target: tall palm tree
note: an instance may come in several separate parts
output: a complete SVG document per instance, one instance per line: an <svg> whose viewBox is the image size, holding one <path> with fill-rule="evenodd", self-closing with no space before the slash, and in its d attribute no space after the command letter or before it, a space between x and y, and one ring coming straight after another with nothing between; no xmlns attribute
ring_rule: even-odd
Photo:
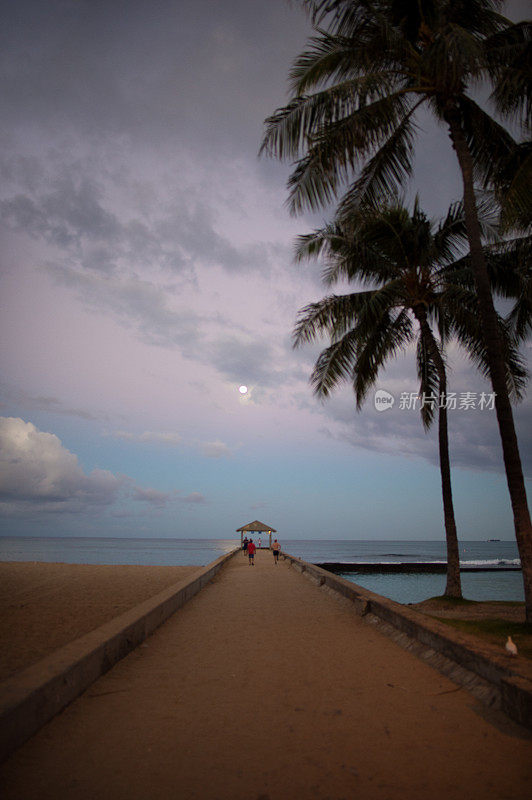
<svg viewBox="0 0 532 800"><path fill-rule="evenodd" d="M347 218L364 202L378 202L411 175L416 131L415 113L424 105L447 130L462 174L465 219L480 319L492 384L523 575L527 620L532 622L532 529L510 399L506 384L504 348L484 256L475 189L476 178L488 186L498 180L516 147L514 140L468 93L468 88L482 81L491 81L495 88L492 98L501 112L530 119L530 83L519 66L530 51L531 23L512 25L498 13L503 0L316 0L308 3L316 23L328 20L328 30L318 28L309 48L296 59L291 73L292 99L268 119L261 152L298 161L289 179L289 207L295 213L329 204L349 185L338 210L340 218Z"/></svg>
<svg viewBox="0 0 532 800"><path fill-rule="evenodd" d="M296 254L297 259L325 256L327 266L323 274L324 283L329 287L342 278L374 287L339 296L333 295L305 307L300 313L294 334L295 346L313 340L326 333L332 342L319 356L311 377L316 394L325 398L342 381L351 379L359 409L382 368L398 351L416 343L420 396L426 401L421 407L423 425L429 427L437 408L440 469L447 549L447 568L446 597L461 597L458 541L452 494L447 412L447 377L442 343L454 333L476 361L485 364L485 354L478 327L474 294L463 285L452 283L453 266L466 237L462 204L451 205L446 218L437 228L430 223L416 201L412 215L400 204L361 209L348 221L338 221L299 239ZM518 396L522 387L524 371L513 349L509 345L507 375L509 390ZM432 331L435 324L439 331L440 343Z"/></svg>

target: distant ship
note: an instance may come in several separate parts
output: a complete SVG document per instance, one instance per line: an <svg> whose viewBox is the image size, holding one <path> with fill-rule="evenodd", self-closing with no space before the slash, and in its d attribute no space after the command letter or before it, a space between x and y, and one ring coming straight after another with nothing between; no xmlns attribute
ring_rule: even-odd
<svg viewBox="0 0 532 800"><path fill-rule="evenodd" d="M495 538L491 538L493 539L488 539L487 542L499 542L502 540Z"/></svg>

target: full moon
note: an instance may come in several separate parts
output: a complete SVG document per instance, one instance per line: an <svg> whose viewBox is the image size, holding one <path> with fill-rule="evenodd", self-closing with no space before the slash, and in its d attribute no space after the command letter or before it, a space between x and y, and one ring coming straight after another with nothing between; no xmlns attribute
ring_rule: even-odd
<svg viewBox="0 0 532 800"><path fill-rule="evenodd" d="M248 387L244 385L241 385L239 388L239 392L242 394L246 394L248 391Z"/></svg>

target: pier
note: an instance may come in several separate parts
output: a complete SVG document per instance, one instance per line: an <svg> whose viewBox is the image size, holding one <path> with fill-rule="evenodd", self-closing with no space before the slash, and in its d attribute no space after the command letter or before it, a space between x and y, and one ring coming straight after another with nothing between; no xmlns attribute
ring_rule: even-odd
<svg viewBox="0 0 532 800"><path fill-rule="evenodd" d="M477 800L499 797L526 798L530 789L531 738L529 732L498 711L492 710L365 620L353 602L331 590L288 558L275 565L270 551L258 551L252 568L243 554L238 551L203 588L142 643L16 751L0 766L0 794L4 800L89 800L169 800L277 800L343 798L411 800Z"/></svg>

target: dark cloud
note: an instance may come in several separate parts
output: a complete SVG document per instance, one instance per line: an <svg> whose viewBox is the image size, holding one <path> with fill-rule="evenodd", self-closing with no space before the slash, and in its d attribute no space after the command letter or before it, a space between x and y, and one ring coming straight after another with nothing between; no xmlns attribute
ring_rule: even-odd
<svg viewBox="0 0 532 800"><path fill-rule="evenodd" d="M0 40L8 68L4 79L2 95L3 114L16 126L37 125L56 134L64 130L77 130L90 137L126 134L128 138L145 141L156 147L186 138L197 146L223 153L241 151L243 146L256 152L263 116L283 100L287 69L294 54L303 44L309 27L304 13L281 0L265 3L254 0L181 0L177 3L172 0L125 0L66 3L56 0L44 4L38 0L22 0L12 6ZM277 60L271 63L271 41L276 43Z"/></svg>
<svg viewBox="0 0 532 800"><path fill-rule="evenodd" d="M208 361L217 368L219 372L229 380L238 383L244 381L251 384L259 384L264 387L271 387L284 382L286 377L283 371L284 362L280 365L278 355L274 346L268 342L258 333L254 338L245 340L234 337L225 336L212 344L209 348Z"/></svg>
<svg viewBox="0 0 532 800"><path fill-rule="evenodd" d="M84 175L77 181L72 174L55 183L53 190L38 197L20 194L2 201L0 205L0 215L9 225L36 238L41 238L61 248L80 250L88 239L94 246L103 242L116 245L122 237L121 227L115 215L104 209L101 203L101 192L91 180Z"/></svg>
<svg viewBox="0 0 532 800"><path fill-rule="evenodd" d="M175 496L170 493L163 492L150 488L146 489L139 487L135 487L133 491L133 499L139 501L144 502L157 507L164 507L170 500L175 499Z"/></svg>
<svg viewBox="0 0 532 800"><path fill-rule="evenodd" d="M337 397L333 397L320 407L334 424L327 424L320 429L325 435L336 440L347 442L355 447L402 457L422 458L439 467L437 418L428 432L424 430L418 410L399 407L401 392L394 391L395 403L392 409L377 412L374 407L374 392L370 392L361 412L356 411L354 397L346 390ZM449 410L448 415L451 466L486 471L504 472L500 439L495 411L478 408L479 391L489 392L485 385L480 391L464 389L476 393L477 407L466 410ZM529 405L514 406L514 413L525 474L532 475L532 410ZM415 385L409 387L405 385L404 392L416 391ZM381 382L377 388L386 388L386 382Z"/></svg>
<svg viewBox="0 0 532 800"><path fill-rule="evenodd" d="M74 408L67 406L58 398L51 396L32 395L19 388L12 387L5 384L0 384L0 396L4 399L0 403L0 407L5 407L14 405L32 411L43 411L60 415L76 417L84 420L93 421L105 419L104 415L98 415L81 408Z"/></svg>
<svg viewBox="0 0 532 800"><path fill-rule="evenodd" d="M151 344L164 346L187 345L200 339L199 324L201 317L193 311L185 308L179 311L174 310L169 303L172 292L150 281L131 276L116 276L102 275L73 268L66 264L49 264L46 269L58 283L74 290L86 306L100 312L109 312L127 326L135 329L143 340Z"/></svg>
<svg viewBox="0 0 532 800"><path fill-rule="evenodd" d="M179 195L170 200L165 194L164 186L155 193L149 180L141 180L133 175L108 175L102 165L97 169L90 159L65 161L61 167L61 178L53 177L53 165L47 165L43 156L40 163L40 182L30 191L18 191L26 181L26 162L21 167L18 159L6 159L4 163L5 180L0 201L0 216L8 226L25 234L53 245L84 269L110 273L119 270L157 270L188 280L194 280L197 270L218 266L230 272L268 272L279 249L269 243L235 244L226 236L218 232L218 214L211 200L190 184L181 184ZM150 200L134 202L130 199L145 193Z"/></svg>

